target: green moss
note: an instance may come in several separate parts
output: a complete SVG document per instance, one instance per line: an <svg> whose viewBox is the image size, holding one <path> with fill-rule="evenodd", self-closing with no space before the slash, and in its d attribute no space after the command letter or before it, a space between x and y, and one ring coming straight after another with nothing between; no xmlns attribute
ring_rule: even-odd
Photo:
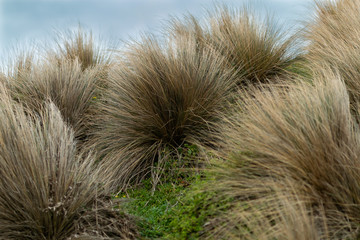
<svg viewBox="0 0 360 240"><path fill-rule="evenodd" d="M204 225L208 224L210 219L221 211L220 202L215 204L212 199L216 198L216 192L207 190L207 183L211 180L209 176L205 177L199 177L194 181L192 185L181 197L180 204L173 208L171 212L165 217L169 223L169 231L166 236L167 239L198 239L204 230Z"/></svg>
<svg viewBox="0 0 360 240"><path fill-rule="evenodd" d="M227 201L210 201L216 197L216 193L212 191L207 191L206 187L211 177L207 176L203 173L190 176L185 179L180 178L174 183L167 183L158 186L156 190L152 194L152 183L148 180L143 182L142 186L127 193L130 199L121 205L126 212L138 217L138 224L140 228L143 239L198 239L203 232L203 228L212 217L219 215L219 213L228 207Z"/></svg>
<svg viewBox="0 0 360 240"><path fill-rule="evenodd" d="M163 237L168 228L167 223L163 221L163 216L167 214L177 203L177 197L180 192L184 190L184 187L180 185L176 185L169 183L158 186L156 190L152 194L152 185L149 180L146 180L140 188L129 191L128 193L130 200L121 206L129 213L138 217L138 224L142 231L141 232L142 236L146 239L150 239L159 238Z"/></svg>
<svg viewBox="0 0 360 240"><path fill-rule="evenodd" d="M184 144L183 147L177 149L177 155L167 159L167 161L162 163L163 172L160 183L156 185L155 190L152 179L144 180L139 186L124 193L120 193L116 198L122 198L126 201L120 204L122 209L133 216L137 217L141 233L143 239L198 239L203 232L204 225L208 225L208 221L213 217L217 215L227 207L226 201L213 201L216 197L216 193L208 189L209 181L213 181L213 176L208 172L190 170L192 166L190 165L188 170L186 170L187 163L191 163L198 156L198 148L194 145ZM163 155L167 155L166 150Z"/></svg>

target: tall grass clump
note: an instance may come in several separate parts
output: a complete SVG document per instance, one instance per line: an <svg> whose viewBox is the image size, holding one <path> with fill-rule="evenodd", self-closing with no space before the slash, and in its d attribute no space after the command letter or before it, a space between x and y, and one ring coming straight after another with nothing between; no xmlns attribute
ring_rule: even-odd
<svg viewBox="0 0 360 240"><path fill-rule="evenodd" d="M0 86L1 103L0 108L0 233L0 239L68 239L72 236L81 235L96 236L100 239L106 239L107 226L101 226L97 221L93 220L89 223L93 228L97 227L97 233L83 229L81 221L82 217L90 215L94 218L102 218L102 212L92 209L97 197L102 195L98 171L93 169L94 158L90 155L86 156L78 155L73 132L63 121L60 113L53 103L46 104L40 114L32 114L19 104L12 101L3 86ZM126 236L133 231L129 231L122 234Z"/></svg>
<svg viewBox="0 0 360 240"><path fill-rule="evenodd" d="M80 62L82 70L96 66L101 65L106 66L110 64L112 56L110 49L105 49L100 43L96 43L92 34L92 32L88 32L83 29L79 26L76 30L70 30L66 32L58 32L56 42L56 48L49 51L49 55L55 57L60 63L65 59L75 61L73 60L77 60Z"/></svg>
<svg viewBox="0 0 360 240"><path fill-rule="evenodd" d="M38 60L35 56L35 49L29 50L14 49L7 59L6 64L2 64L1 69L2 74L1 81L6 87L11 88L11 83L21 78L21 75L26 74L24 73L32 71L33 66L37 64Z"/></svg>
<svg viewBox="0 0 360 240"><path fill-rule="evenodd" d="M99 108L97 132L94 139L100 158L101 163L112 182L112 187L122 187L130 182L137 182L153 170L156 163L164 163L171 152L178 147L185 143L193 144L199 142L210 145L214 143L210 135L224 111L233 82L233 73L222 69L223 59L210 49L205 49L200 52L194 51L195 41L191 38L185 38L181 45L173 46L171 42L161 44L152 37L147 37L140 43L133 43L124 54L124 58L111 72L108 81L109 86Z"/></svg>
<svg viewBox="0 0 360 240"><path fill-rule="evenodd" d="M236 236L244 239L299 239L298 226L305 231L301 236L309 236L309 239L357 239L359 232L360 214L360 160L359 129L350 112L349 97L344 83L339 75L329 70L315 78L313 85L303 83L277 86L271 86L248 93L242 93L243 97L235 111L234 116L228 119L228 125L224 128L227 150L219 155L228 161L219 163L218 176L215 186L222 194L235 198L232 210L224 214L226 224L219 226L215 232L224 236Z"/></svg>
<svg viewBox="0 0 360 240"><path fill-rule="evenodd" d="M291 181L285 183L290 185L281 184L271 179L264 179L260 180L257 175L252 172L246 176L250 181L249 189L243 188L243 192L241 197L238 195L239 187L243 187L246 183L245 179L236 185L232 183L226 182L226 184L232 184L231 188L238 188L236 192L232 194L222 185L216 189L221 190L218 194L212 201L215 205L219 200L219 196L224 197L230 197L234 199L229 205L230 207L216 216L207 216L206 230L201 239L241 239L264 240L276 239L283 240L311 240L328 239L326 229L322 217L323 212L320 210L316 212L317 216L307 206L307 202L299 198L298 194L291 186ZM241 172L237 179L243 178L246 172ZM240 172L231 171L232 174L239 174ZM225 185L225 180L220 183ZM324 233L318 230L323 229ZM253 178L258 178L256 182ZM214 182L210 184L219 184ZM230 168L234 168L233 164ZM228 165L225 169L229 169ZM253 191L249 190L253 187ZM225 189L225 192L220 192ZM218 207L214 209L221 209Z"/></svg>
<svg viewBox="0 0 360 240"><path fill-rule="evenodd" d="M35 61L35 53L31 51L29 52L24 52L16 54L16 56L10 63L9 69L7 69L7 75L11 78L19 78L22 73L27 71L31 71Z"/></svg>
<svg viewBox="0 0 360 240"><path fill-rule="evenodd" d="M13 98L35 112L40 112L46 101L51 100L57 106L61 113L64 120L74 129L77 140L84 140L86 135L89 121L91 117L91 107L96 99L97 93L97 84L99 80L98 67L89 68L82 71L81 64L76 60L62 60L60 64L56 59L51 61L41 62L32 65L31 69L18 71L16 77L12 77L8 80Z"/></svg>
<svg viewBox="0 0 360 240"><path fill-rule="evenodd" d="M201 49L207 46L214 49L224 56L226 60L224 67L234 69L241 78L237 79L239 85L250 84L261 82L275 81L279 77L285 75L289 66L293 63L296 56L295 51L295 37L286 38L283 30L271 17L261 17L256 14L247 7L236 9L231 9L224 6L222 7L217 7L215 13L209 13L203 24L193 16L189 15L183 20L174 19L171 24L170 28L171 34L175 39L180 36L187 35L191 35L196 39L197 43L196 48Z"/></svg>
<svg viewBox="0 0 360 240"><path fill-rule="evenodd" d="M360 100L360 84L358 80L360 76L360 63L359 59L360 53L360 0L339 0L337 1L316 1L316 14L307 25L305 31L305 38L309 43L306 49L308 52L307 57L311 69L315 72L321 71L325 66L330 66L340 71L341 76L342 76L350 94L350 99L354 107L358 109L358 103Z"/></svg>

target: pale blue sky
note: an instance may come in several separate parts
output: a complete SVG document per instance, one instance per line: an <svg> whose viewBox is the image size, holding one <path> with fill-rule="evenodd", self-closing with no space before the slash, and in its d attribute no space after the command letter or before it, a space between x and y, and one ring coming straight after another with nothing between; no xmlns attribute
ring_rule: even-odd
<svg viewBox="0 0 360 240"><path fill-rule="evenodd" d="M180 17L188 12L200 17L204 12L204 8L212 8L214 1L210 0L0 0L0 54L4 54L9 48L16 46L20 46L30 42L48 42L53 36L54 29L63 30L77 26L79 22L87 29L92 29L95 35L99 35L104 39L110 39L114 41L120 40L126 40L130 37L136 38L141 32L148 31L152 32L161 30L161 25L165 23L172 16L178 16ZM216 2L225 3L231 6L240 7L244 2L248 3L250 2L255 10L262 11L266 9L273 13L275 17L289 26L297 22L297 20L304 20L310 16L312 0L216 0Z"/></svg>

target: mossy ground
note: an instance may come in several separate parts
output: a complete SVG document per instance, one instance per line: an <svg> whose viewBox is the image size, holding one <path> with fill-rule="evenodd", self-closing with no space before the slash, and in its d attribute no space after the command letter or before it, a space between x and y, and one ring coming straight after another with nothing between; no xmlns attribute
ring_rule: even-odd
<svg viewBox="0 0 360 240"><path fill-rule="evenodd" d="M119 198L124 198L124 202L121 206L125 212L137 217L137 221L140 228L143 239L198 239L204 232L204 227L210 224L208 220L220 213L227 206L224 204L220 207L220 202L214 205L210 200L216 197L216 192L206 189L207 182L212 180L210 175L203 172L194 174L185 178L180 178L171 183L167 183L157 186L156 190L152 192L152 185L149 180L144 181L141 186L127 192L127 194L123 193L117 196Z"/></svg>
<svg viewBox="0 0 360 240"><path fill-rule="evenodd" d="M209 225L209 220L219 214L226 206L225 201L219 201L215 204L211 200L216 197L216 193L208 188L209 182L214 180L212 174L205 170L198 170L191 169L187 170L172 172L171 176L165 174L162 178L162 183L157 185L155 189L151 179L144 180L141 184L134 188L116 195L115 198L122 198L121 205L122 210L136 217L138 226L141 230L142 239L197 239L206 232L204 227ZM181 150L183 159L189 159L197 154L197 147L188 145ZM171 163L167 167L171 167Z"/></svg>

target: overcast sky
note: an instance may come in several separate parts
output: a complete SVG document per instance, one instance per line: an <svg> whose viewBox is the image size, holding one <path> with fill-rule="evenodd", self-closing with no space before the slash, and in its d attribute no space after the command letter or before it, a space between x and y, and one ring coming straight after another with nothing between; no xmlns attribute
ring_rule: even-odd
<svg viewBox="0 0 360 240"><path fill-rule="evenodd" d="M99 34L103 39L120 40L126 40L130 37L135 38L142 32L147 31L153 32L161 30L161 26L172 16L178 16L180 17L188 12L200 17L204 14L204 8L212 8L214 1L210 0L0 0L0 54L4 53L11 47L23 45L30 42L46 42L52 38L54 29L63 30L75 27L80 23L87 29L91 29L96 35ZM311 6L312 0L218 0L215 2L225 3L231 6L238 7L242 6L244 2L250 3L256 11L262 12L266 9L275 15L275 17L289 26L293 25L299 20L303 20L309 17L311 13Z"/></svg>

